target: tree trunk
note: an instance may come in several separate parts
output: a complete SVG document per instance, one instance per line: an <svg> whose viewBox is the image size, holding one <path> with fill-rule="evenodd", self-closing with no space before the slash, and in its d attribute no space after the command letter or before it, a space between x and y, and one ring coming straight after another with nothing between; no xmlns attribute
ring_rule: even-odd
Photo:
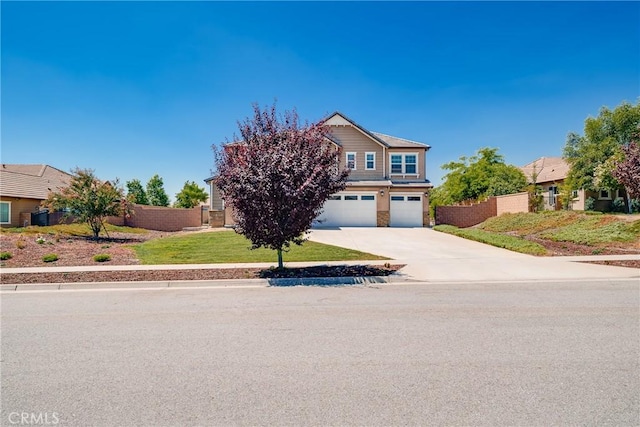
<svg viewBox="0 0 640 427"><path fill-rule="evenodd" d="M278 269L282 270L284 268L283 265L282 253L282 249L281 248L277 250L278 260Z"/></svg>

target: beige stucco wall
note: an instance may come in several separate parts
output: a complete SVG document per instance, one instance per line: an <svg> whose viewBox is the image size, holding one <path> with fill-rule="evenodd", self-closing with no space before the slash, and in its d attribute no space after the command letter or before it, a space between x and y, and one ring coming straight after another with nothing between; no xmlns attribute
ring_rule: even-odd
<svg viewBox="0 0 640 427"><path fill-rule="evenodd" d="M17 227L25 225L20 222L20 214L23 213L29 214L38 210L41 200L35 199L30 199L10 197L1 197L0 201L6 202L10 202L10 223L6 224L1 224L2 227Z"/></svg>

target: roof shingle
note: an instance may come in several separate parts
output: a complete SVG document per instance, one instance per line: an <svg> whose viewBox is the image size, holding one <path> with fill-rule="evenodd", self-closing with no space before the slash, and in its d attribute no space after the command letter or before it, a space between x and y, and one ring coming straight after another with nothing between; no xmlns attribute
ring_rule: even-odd
<svg viewBox="0 0 640 427"><path fill-rule="evenodd" d="M38 164L3 164L0 167L0 195L7 197L16 197L45 200L51 191L58 191L62 188L67 186L73 176L48 165Z"/></svg>

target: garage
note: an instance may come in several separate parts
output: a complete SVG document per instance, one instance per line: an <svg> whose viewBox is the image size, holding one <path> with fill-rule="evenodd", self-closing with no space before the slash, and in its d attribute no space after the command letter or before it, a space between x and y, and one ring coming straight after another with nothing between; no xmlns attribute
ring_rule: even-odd
<svg viewBox="0 0 640 427"><path fill-rule="evenodd" d="M390 226L395 227L423 227L423 208L422 195L418 194L407 194L403 195L395 194L390 195Z"/></svg>
<svg viewBox="0 0 640 427"><path fill-rule="evenodd" d="M320 227L376 227L377 223L376 202L376 193L339 193L334 195L326 202L315 226Z"/></svg>

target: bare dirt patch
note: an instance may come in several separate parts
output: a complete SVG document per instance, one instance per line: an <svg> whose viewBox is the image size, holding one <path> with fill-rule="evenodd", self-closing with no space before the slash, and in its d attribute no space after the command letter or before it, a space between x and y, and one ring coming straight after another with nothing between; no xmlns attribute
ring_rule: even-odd
<svg viewBox="0 0 640 427"><path fill-rule="evenodd" d="M528 236L527 239L535 242L545 247L551 256L577 256L600 255L629 255L640 254L640 242L624 243L609 243L605 245L590 246L586 245L582 245L570 242L557 242L539 238L532 236ZM612 260L608 261L583 261L589 263L640 269L640 260Z"/></svg>

